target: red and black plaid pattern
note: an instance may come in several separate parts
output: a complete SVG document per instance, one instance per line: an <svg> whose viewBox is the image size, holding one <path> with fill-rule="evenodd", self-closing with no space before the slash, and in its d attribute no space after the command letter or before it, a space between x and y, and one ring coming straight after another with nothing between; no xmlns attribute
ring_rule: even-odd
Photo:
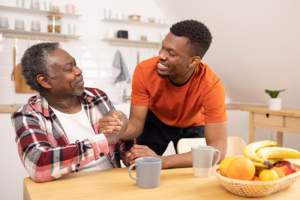
<svg viewBox="0 0 300 200"><path fill-rule="evenodd" d="M75 144L70 144L65 132L54 112L49 106L45 98L39 95L31 97L26 105L23 106L12 114L12 123L16 133L16 141L18 148L19 155L24 166L32 179L37 182L44 182L57 179L71 172L77 171L81 167L95 160L99 159L102 155L106 154L111 161L114 167L120 167L120 159L122 159L125 165L128 166L126 159L125 154L135 143L135 141L130 141L124 142L120 141L115 145L109 147L106 138L102 133L98 134L98 127L99 119L107 115L109 110L116 110L105 93L100 90L92 88L85 88L84 92L80 98L96 136L86 139L83 141L76 141Z"/></svg>

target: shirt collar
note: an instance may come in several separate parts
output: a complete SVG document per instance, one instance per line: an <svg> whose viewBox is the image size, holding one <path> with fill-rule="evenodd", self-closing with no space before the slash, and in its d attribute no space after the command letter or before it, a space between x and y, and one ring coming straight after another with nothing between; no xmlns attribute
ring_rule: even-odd
<svg viewBox="0 0 300 200"><path fill-rule="evenodd" d="M50 117L49 111L50 109L48 102L44 96L42 96L38 93L37 95L32 97L28 100L28 104L30 104L32 108L36 110L38 112L42 113L42 115L46 117ZM85 88L84 91L82 95L80 97L81 100L83 100L82 102L86 103L90 103L95 97L95 95L87 90Z"/></svg>

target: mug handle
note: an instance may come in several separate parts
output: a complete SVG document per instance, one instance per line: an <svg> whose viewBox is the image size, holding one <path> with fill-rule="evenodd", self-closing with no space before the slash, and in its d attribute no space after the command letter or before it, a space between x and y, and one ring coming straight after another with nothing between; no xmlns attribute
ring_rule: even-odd
<svg viewBox="0 0 300 200"><path fill-rule="evenodd" d="M129 176L134 180L138 180L138 177L134 178L132 177L131 172L132 168L135 166L137 166L136 162L135 164L131 165L129 168Z"/></svg>
<svg viewBox="0 0 300 200"><path fill-rule="evenodd" d="M78 10L78 9L75 5L74 7L74 11L77 12Z"/></svg>
<svg viewBox="0 0 300 200"><path fill-rule="evenodd" d="M220 158L220 152L219 151L215 149L214 152L217 152L217 157L215 161L212 166L213 167L217 164Z"/></svg>

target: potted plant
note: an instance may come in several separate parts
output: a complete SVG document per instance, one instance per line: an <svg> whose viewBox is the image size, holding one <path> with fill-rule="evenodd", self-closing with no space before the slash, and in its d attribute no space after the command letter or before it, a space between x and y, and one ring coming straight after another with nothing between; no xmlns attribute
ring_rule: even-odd
<svg viewBox="0 0 300 200"><path fill-rule="evenodd" d="M286 89L281 90L277 90L271 91L273 90L267 90L266 88L265 92L269 94L271 98L270 100L269 98L269 109L272 110L281 110L281 106L282 102L280 98L277 98L280 92L286 91L284 90Z"/></svg>

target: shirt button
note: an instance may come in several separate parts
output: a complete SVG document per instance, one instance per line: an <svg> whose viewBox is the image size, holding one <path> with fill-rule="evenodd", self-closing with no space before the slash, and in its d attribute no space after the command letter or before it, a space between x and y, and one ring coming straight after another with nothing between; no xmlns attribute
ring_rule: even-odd
<svg viewBox="0 0 300 200"><path fill-rule="evenodd" d="M104 153L102 151L100 154L100 157L103 157L104 155Z"/></svg>

